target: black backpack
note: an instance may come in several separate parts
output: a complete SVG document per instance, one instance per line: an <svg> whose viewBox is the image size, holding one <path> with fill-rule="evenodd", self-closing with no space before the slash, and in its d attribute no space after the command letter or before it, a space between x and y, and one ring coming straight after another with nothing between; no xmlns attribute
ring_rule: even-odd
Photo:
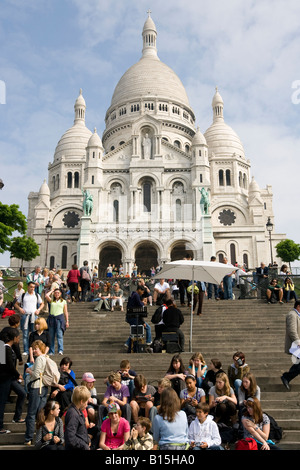
<svg viewBox="0 0 300 470"><path fill-rule="evenodd" d="M160 305L155 311L151 319L151 321L153 324L157 324L161 321L162 317L162 312L164 305Z"/></svg>

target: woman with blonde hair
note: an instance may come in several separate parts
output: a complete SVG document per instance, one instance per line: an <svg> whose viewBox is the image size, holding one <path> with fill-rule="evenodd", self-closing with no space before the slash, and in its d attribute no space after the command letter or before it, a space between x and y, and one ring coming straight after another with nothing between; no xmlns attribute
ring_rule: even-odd
<svg viewBox="0 0 300 470"><path fill-rule="evenodd" d="M222 372L217 374L216 378L216 382L214 386L210 388L209 393L209 405L211 412L214 416L216 422L222 422L226 424L233 424L236 422L237 414L237 399L235 395L234 391L230 385L228 377L226 373Z"/></svg>
<svg viewBox="0 0 300 470"><path fill-rule="evenodd" d="M207 366L203 356L201 352L195 352L190 359L189 364L189 370L192 375L196 378L197 387L201 387L207 371Z"/></svg>
<svg viewBox="0 0 300 470"><path fill-rule="evenodd" d="M172 387L167 387L162 391L161 396L160 407L157 414L154 419L153 426L153 430L154 450L179 450L184 450L187 448L188 438L188 423L186 413L180 409L180 401L178 395Z"/></svg>
<svg viewBox="0 0 300 470"><path fill-rule="evenodd" d="M33 363L34 363L34 359L32 347L32 343L37 340L38 340L42 341L45 345L46 346L45 353L46 355L48 353L50 345L50 337L48 329L48 325L46 321L43 317L39 317L34 321L34 326L35 330L34 331L30 333L29 340L29 353L28 362Z"/></svg>

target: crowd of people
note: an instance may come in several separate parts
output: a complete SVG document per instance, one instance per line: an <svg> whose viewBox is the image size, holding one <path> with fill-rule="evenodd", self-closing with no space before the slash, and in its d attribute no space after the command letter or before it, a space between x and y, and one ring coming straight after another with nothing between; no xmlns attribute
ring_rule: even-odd
<svg viewBox="0 0 300 470"><path fill-rule="evenodd" d="M128 359L123 359L118 369L102 379L106 390L101 400L96 388L96 380L92 372L85 372L79 381L70 357L64 356L60 362L59 375L54 375L49 365L47 375L51 380L47 382L43 379L47 362L47 345L39 338L31 343L33 362L25 364L23 377L16 367L20 335L17 325L12 322L1 331L0 337L5 344L6 363L0 366L0 435L10 433L3 427L5 404L12 390L17 394L13 423L26 423L24 442L27 446L34 445L37 450L213 450L224 450L226 442L234 442L247 437L254 440L259 450L279 450L271 434L271 418L262 410L260 389L243 353L239 350L233 354L233 361L225 372L219 359L214 357L207 364L200 352L193 354L186 368L179 353L174 355L164 376L157 380L157 384L149 383L144 374L133 369ZM23 406L27 396L28 402L26 417L22 418Z"/></svg>
<svg viewBox="0 0 300 470"><path fill-rule="evenodd" d="M64 355L63 334L69 323L68 304L74 301L84 301L94 282L95 311L113 310L118 306L123 312L125 298L119 282L111 276L96 289L97 274L90 272L87 261L80 269L74 264L64 281L62 273L37 268L27 276L26 285L19 283L15 291L13 305L15 313L8 317L8 326L1 331L0 338L5 344L5 363L0 365L0 435L10 433L4 426L4 414L6 402L12 390L17 396L13 422L26 424L24 443L41 450L115 450L163 450L174 449L205 450L224 450L226 442L232 442L244 438L253 438L259 450L279 450L273 440L274 422L262 409L260 388L243 353L239 350L233 354L233 361L224 372L220 359L212 358L208 363L200 352L193 354L186 368L179 353L173 356L164 377L158 378L156 387L148 382L144 374L133 370L128 359L122 361L118 370L103 378L106 388L103 399L99 399L93 373L87 371L78 382L71 358ZM183 321L173 299L179 299L181 305L191 304L191 281L180 280L170 283L163 279L153 283L152 291L143 278L137 279L137 288L126 300L127 312L132 308L149 304L160 306L160 320L155 325L156 340L163 332L175 330L178 334L180 347L184 352L184 336L179 327ZM218 286L196 282L194 288L194 313L201 315L204 296L218 299L231 297L222 297ZM59 366L59 377L48 386L42 379L48 364L47 358L55 354L56 341L58 354L62 356ZM267 297L274 282L270 281L264 265L257 269L258 282L268 281L266 292ZM147 345L153 344L150 326L145 324ZM287 298L278 291L275 295L278 302L292 300L292 295ZM28 401L26 417L22 417L26 397ZM230 282L224 281L226 293L230 293ZM18 371L17 362L24 366L23 375ZM22 334L23 354L18 345ZM232 282L236 274L236 269L230 276ZM47 313L47 322L40 314ZM288 288L289 294L295 290Z"/></svg>

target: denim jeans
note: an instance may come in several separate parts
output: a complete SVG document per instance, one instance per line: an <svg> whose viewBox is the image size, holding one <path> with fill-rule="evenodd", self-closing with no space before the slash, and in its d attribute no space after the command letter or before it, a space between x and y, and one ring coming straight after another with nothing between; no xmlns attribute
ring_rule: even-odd
<svg viewBox="0 0 300 470"><path fill-rule="evenodd" d="M13 380L11 383L11 390L16 393L17 397L16 405L14 414L13 419L13 420L17 421L21 419L21 417L23 409L23 405L27 394L24 388L17 380Z"/></svg>
<svg viewBox="0 0 300 470"><path fill-rule="evenodd" d="M36 419L38 413L45 405L47 401L48 387L43 386L41 390L41 395L39 392L39 388L32 388L29 384L29 399L26 419L26 423L25 442L32 441L34 436Z"/></svg>
<svg viewBox="0 0 300 470"><path fill-rule="evenodd" d="M224 295L224 299L228 300L233 298L232 291L232 277L230 276L225 276L223 279Z"/></svg>
<svg viewBox="0 0 300 470"><path fill-rule="evenodd" d="M214 295L216 300L218 297L218 285L216 284L208 283L207 288L208 299L211 299L212 297L213 291L214 289Z"/></svg>
<svg viewBox="0 0 300 470"><path fill-rule="evenodd" d="M54 354L55 352L55 337L57 337L58 352L63 352L63 331L61 327L59 326L60 324L56 322L51 323L49 326L50 343L49 354Z"/></svg>
<svg viewBox="0 0 300 470"><path fill-rule="evenodd" d="M34 330L34 323L31 323L29 318L29 320L27 324L25 329L25 325L27 318L28 320L28 315L26 314L22 314L21 317L21 328L23 335L23 348L25 353L29 354L29 333L33 332ZM35 319L37 318L36 316Z"/></svg>

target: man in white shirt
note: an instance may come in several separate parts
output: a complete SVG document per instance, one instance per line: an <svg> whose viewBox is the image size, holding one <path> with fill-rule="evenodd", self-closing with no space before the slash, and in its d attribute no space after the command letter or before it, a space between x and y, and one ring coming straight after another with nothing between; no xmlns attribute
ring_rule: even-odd
<svg viewBox="0 0 300 470"><path fill-rule="evenodd" d="M35 292L35 282L31 281L28 284L27 291L25 294L21 294L14 305L21 314L21 327L23 334L23 346L24 350L23 355L28 355L29 353L28 338L29 340L29 333L33 331L34 325L35 320L44 306L41 296Z"/></svg>
<svg viewBox="0 0 300 470"><path fill-rule="evenodd" d="M153 299L153 303L156 304L157 302L159 305L164 297L164 300L169 299L171 296L169 283L165 282L165 279L160 279L160 281L159 282L155 284L154 288Z"/></svg>

